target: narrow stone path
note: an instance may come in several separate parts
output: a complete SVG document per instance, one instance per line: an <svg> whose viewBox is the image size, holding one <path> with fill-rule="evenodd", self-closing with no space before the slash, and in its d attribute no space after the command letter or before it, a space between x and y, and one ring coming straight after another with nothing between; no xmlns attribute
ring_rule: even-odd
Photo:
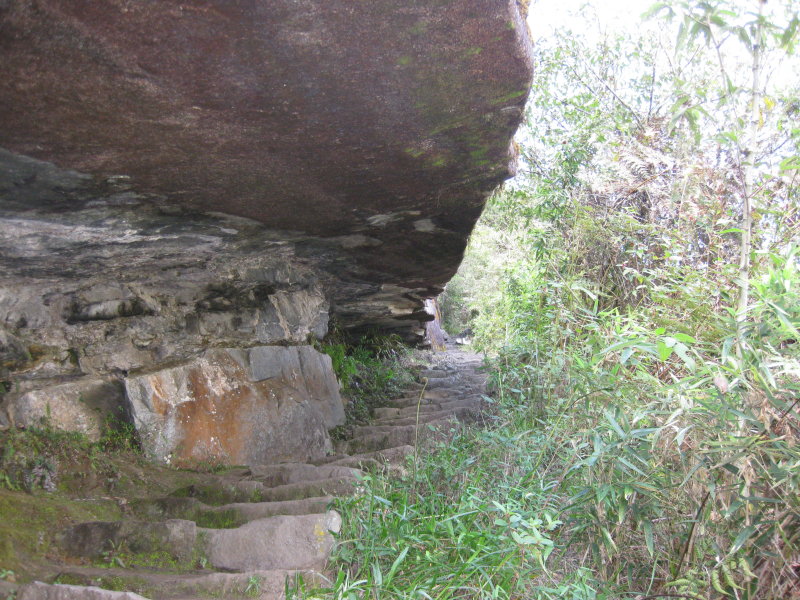
<svg viewBox="0 0 800 600"><path fill-rule="evenodd" d="M402 471L416 444L447 435L453 422L473 422L481 417L486 376L478 371L482 363L480 356L452 350L436 354L436 367L419 370L418 381L401 396L376 409L371 424L355 427L350 438L336 443L335 454L313 464L289 463L244 467L217 474L198 475L197 483L177 489L165 497L136 499L128 504L129 517L123 521L82 523L63 532L60 544L78 561L104 561L108 567L65 566L55 579L60 585L36 583L20 587L16 600L190 600L204 598L252 598L282 600L286 589L302 579L306 586L327 585L326 567L342 522L337 512L327 509L334 497L358 493L360 475L367 471ZM136 556L149 567L125 564L123 557ZM86 586L99 586L120 592Z"/></svg>

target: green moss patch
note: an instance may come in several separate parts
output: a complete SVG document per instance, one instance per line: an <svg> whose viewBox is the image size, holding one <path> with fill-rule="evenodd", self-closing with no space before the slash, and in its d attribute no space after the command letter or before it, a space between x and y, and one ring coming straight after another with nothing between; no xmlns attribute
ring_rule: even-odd
<svg viewBox="0 0 800 600"><path fill-rule="evenodd" d="M84 521L115 520L121 517L120 509L114 501L105 499L98 499L88 502L70 499L58 494L40 494L34 495L17 491L0 490L0 568L13 570L24 577L36 571L36 563L45 557L60 554L55 543L55 536L64 528Z"/></svg>

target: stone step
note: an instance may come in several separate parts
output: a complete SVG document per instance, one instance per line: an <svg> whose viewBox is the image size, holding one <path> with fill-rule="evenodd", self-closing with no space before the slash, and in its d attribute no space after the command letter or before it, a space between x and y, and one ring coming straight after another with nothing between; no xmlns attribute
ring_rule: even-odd
<svg viewBox="0 0 800 600"><path fill-rule="evenodd" d="M436 400L423 397L420 401L419 395L415 397L403 397L394 399L387 401L385 407L381 408L395 408L416 407L418 403L424 405L432 404ZM380 410L376 408L375 411Z"/></svg>
<svg viewBox="0 0 800 600"><path fill-rule="evenodd" d="M366 426L351 439L336 444L337 451L347 454L363 454L406 445L412 446L416 443L420 443L433 437L444 434L450 429L451 419L442 420L418 426L413 425L391 426Z"/></svg>
<svg viewBox="0 0 800 600"><path fill-rule="evenodd" d="M338 477L340 478L304 481L271 487L265 485L259 481L240 481L226 485L194 484L177 490L170 494L171 497L195 498L210 506L220 506L228 504L289 501L307 498L334 495L347 495L352 493L358 481L356 477Z"/></svg>
<svg viewBox="0 0 800 600"><path fill-rule="evenodd" d="M330 511L321 514L277 516L251 521L235 529L203 529L199 541L203 554L214 568L219 570L239 572L257 569L324 570L335 541L332 534L340 532L341 518L337 512Z"/></svg>
<svg viewBox="0 0 800 600"><path fill-rule="evenodd" d="M368 436L364 436L356 437L350 440L337 442L335 446L338 451L345 454L363 454L400 446L409 445L413 445L415 441L415 428L411 426L409 427L392 427L390 431L383 433L375 433Z"/></svg>
<svg viewBox="0 0 800 600"><path fill-rule="evenodd" d="M136 591L139 595L129 592L130 596L97 596L97 600L139 600L143 597L152 600L242 599L248 598L260 600L286 600L285 589L297 587L301 583L308 587L329 586L329 581L318 572L309 570L251 570L238 573L199 571L180 573L162 571L69 567L62 570L58 578L81 583L83 585L51 586L60 588L67 587L76 588L73 596L54 596L53 600L93 600L92 591L100 588L89 588L83 586L106 585L123 586L127 589ZM54 593L42 583L32 589L39 595L30 596L30 600L52 600L46 593ZM108 594L119 594L123 592L102 591Z"/></svg>
<svg viewBox="0 0 800 600"><path fill-rule="evenodd" d="M330 457L329 464L354 468L361 470L362 472L371 471L379 472L383 470L385 465L372 457L364 457L352 456L344 454L337 454Z"/></svg>
<svg viewBox="0 0 800 600"><path fill-rule="evenodd" d="M446 377L430 379L427 383L427 388L428 390L443 388L456 388L464 385L465 383L461 377L457 376L448 376Z"/></svg>
<svg viewBox="0 0 800 600"><path fill-rule="evenodd" d="M243 503L227 505L222 509L233 511L240 515L245 522L267 517L283 515L301 515L325 512L335 498L331 495L324 496L303 498L299 500L253 503Z"/></svg>
<svg viewBox="0 0 800 600"><path fill-rule="evenodd" d="M96 587L90 587L75 585L52 585L37 581L22 586L17 590L16 595L8 596L17 600L149 600L134 592L108 590Z"/></svg>
<svg viewBox="0 0 800 600"><path fill-rule="evenodd" d="M286 590L299 588L301 581L303 586L312 588L330 586L331 581L316 571L268 570L254 570L241 573L228 573L218 572L179 581L174 594L162 592L155 595L151 600L197 600L201 598L218 599L230 599L237 598L263 600L287 600Z"/></svg>
<svg viewBox="0 0 800 600"><path fill-rule="evenodd" d="M441 411L438 413L432 413L422 414L418 417L407 417L395 419L387 419L374 422L371 426L378 427L394 427L417 426L420 428L427 426L440 426L449 423L455 423L459 419L450 411Z"/></svg>
<svg viewBox="0 0 800 600"><path fill-rule="evenodd" d="M396 426L420 424L428 424L445 420L449 418L457 420L461 422L474 422L480 416L480 409L477 407L457 407L438 411L421 413L419 417L415 416L402 416L390 418L379 419L373 422L376 425L389 425Z"/></svg>
<svg viewBox="0 0 800 600"><path fill-rule="evenodd" d="M110 552L122 551L133 554L146 554L157 552L178 564L191 567L197 552L198 529L194 521L179 519L170 519L160 522L152 522L133 520L84 522L68 528L60 533L57 539L59 546L70 556L91 559L98 559Z"/></svg>
<svg viewBox="0 0 800 600"><path fill-rule="evenodd" d="M460 392L466 390L472 390L486 387L486 380L482 377L460 377L451 379L431 379L431 384L424 390L427 392L438 390L451 390L455 392Z"/></svg>
<svg viewBox="0 0 800 600"><path fill-rule="evenodd" d="M426 369L419 372L418 376L421 380L423 378L434 379L443 378L448 377L454 375L454 370L450 369Z"/></svg>
<svg viewBox="0 0 800 600"><path fill-rule="evenodd" d="M483 399L480 394L471 393L467 394L450 394L442 393L424 397L420 402L420 398L400 398L390 401L385 408L416 409L418 403L421 407L428 406L441 406L446 403L453 403L469 401L474 402L479 402ZM375 409L375 414L377 417L379 409Z"/></svg>
<svg viewBox="0 0 800 600"><path fill-rule="evenodd" d="M470 373L469 371L460 373L460 377L465 381L476 384L485 383L489 377L483 373L476 372Z"/></svg>
<svg viewBox="0 0 800 600"><path fill-rule="evenodd" d="M361 453L349 457L349 459L366 460L374 460L378 462L382 465L387 465L391 467L399 467L405 464L406 457L414 453L414 446L407 444L405 445L389 447L383 449Z"/></svg>
<svg viewBox="0 0 800 600"><path fill-rule="evenodd" d="M413 440L415 433L415 425L413 424L400 426L394 425L367 425L355 427L353 430L353 435L352 439L356 440L362 438L369 437L376 434L387 434L402 431L402 435L410 435Z"/></svg>
<svg viewBox="0 0 800 600"><path fill-rule="evenodd" d="M245 503L236 503L219 506L209 506L194 498L181 498L167 497L155 499L133 500L129 505L135 515L146 520L183 519L194 521L198 526L210 528L223 528L236 527L252 520L279 515L298 515L324 512L332 501L333 496L322 496L289 501Z"/></svg>
<svg viewBox="0 0 800 600"><path fill-rule="evenodd" d="M456 399L462 399L472 397L480 397L482 393L466 388L459 388L456 390L441 389L437 390L430 390L426 391L423 397L424 400L435 401L448 401Z"/></svg>
<svg viewBox="0 0 800 600"><path fill-rule="evenodd" d="M199 528L193 521L174 519L156 523L129 520L114 522L87 522L69 528L60 536L59 544L70 556L98 559L108 552L122 552L134 555L148 555L154 553L167 557L183 568L193 568L200 557L204 557L213 568L228 571L242 571L256 569L323 569L326 563L334 542L331 532L338 533L342 519L334 510L324 513L297 515L281 515L252 520L238 527L225 529Z"/></svg>
<svg viewBox="0 0 800 600"><path fill-rule="evenodd" d="M359 480L355 477L341 478L303 482L262 489L262 500L268 502L276 502L298 500L306 498L325 496L345 496L353 494L359 485Z"/></svg>
<svg viewBox="0 0 800 600"><path fill-rule="evenodd" d="M419 404L419 410L420 414L439 412L447 410L454 410L462 408L472 408L479 409L482 404L481 398L477 396L467 397L467 398L451 400L428 401ZM412 405L400 407L387 407L380 409L375 409L374 414L377 420L381 419L396 418L415 416L417 413L417 403Z"/></svg>
<svg viewBox="0 0 800 600"><path fill-rule="evenodd" d="M345 454L341 453L327 457L324 460L330 464L348 466L358 466L362 469L375 468L379 470L389 468L402 466L405 462L405 457L413 453L413 446L409 445L404 445L396 447L389 448L352 455Z"/></svg>
<svg viewBox="0 0 800 600"><path fill-rule="evenodd" d="M405 386L405 391L414 393L413 392L422 390L425 386L425 384L420 382L415 382Z"/></svg>
<svg viewBox="0 0 800 600"><path fill-rule="evenodd" d="M267 486L272 487L303 482L356 477L361 474L359 470L340 466L318 465L299 463L284 463L280 464L252 466L250 470L250 478L261 482Z"/></svg>
<svg viewBox="0 0 800 600"><path fill-rule="evenodd" d="M387 419L392 418L397 418L402 416L400 412L402 408L391 406L384 406L373 410L373 420ZM429 409L434 405L425 403L427 404L420 405L420 411L423 408Z"/></svg>
<svg viewBox="0 0 800 600"><path fill-rule="evenodd" d="M390 407L381 407L373 409L373 417L376 419L389 418L400 417L400 408Z"/></svg>
<svg viewBox="0 0 800 600"><path fill-rule="evenodd" d="M259 502L264 501L263 494L265 487L261 482L244 480L226 483L219 482L191 484L173 491L168 496L178 498L195 498L210 506L219 506L227 504L245 502Z"/></svg>

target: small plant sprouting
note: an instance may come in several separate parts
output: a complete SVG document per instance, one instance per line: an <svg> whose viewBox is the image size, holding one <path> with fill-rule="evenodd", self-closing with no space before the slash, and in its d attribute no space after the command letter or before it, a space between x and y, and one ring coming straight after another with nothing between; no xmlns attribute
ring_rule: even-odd
<svg viewBox="0 0 800 600"><path fill-rule="evenodd" d="M247 597L255 598L261 595L261 588L262 582L260 576L254 575L249 578L247 584L243 592Z"/></svg>
<svg viewBox="0 0 800 600"><path fill-rule="evenodd" d="M115 542L112 540L108 540L109 548L101 553L101 555L105 564L103 566L110 568L118 567L121 568L127 568L125 563L122 558L124 554L123 546L123 542Z"/></svg>

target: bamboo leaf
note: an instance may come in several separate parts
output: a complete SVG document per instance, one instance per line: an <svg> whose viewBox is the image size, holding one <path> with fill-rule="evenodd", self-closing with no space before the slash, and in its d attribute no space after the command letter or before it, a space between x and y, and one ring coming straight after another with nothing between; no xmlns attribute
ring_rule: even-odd
<svg viewBox="0 0 800 600"><path fill-rule="evenodd" d="M625 347L621 353L620 358L620 362L621 364L625 364L631 356L633 352L634 351L632 347Z"/></svg>
<svg viewBox="0 0 800 600"><path fill-rule="evenodd" d="M693 337L683 333L675 333L673 337L679 341L690 344L696 343L696 341Z"/></svg>
<svg viewBox="0 0 800 600"><path fill-rule="evenodd" d="M623 457L617 457L617 461L632 470L639 474L643 477L647 476L643 471L634 465L629 461Z"/></svg>
<svg viewBox="0 0 800 600"><path fill-rule="evenodd" d="M605 410L604 414L606 418L620 438L625 438L626 434L609 410Z"/></svg>
<svg viewBox="0 0 800 600"><path fill-rule="evenodd" d="M654 544L652 523L649 521L643 521L642 526L645 536L645 540L648 551L651 557L655 556L654 555Z"/></svg>
<svg viewBox="0 0 800 600"><path fill-rule="evenodd" d="M648 19L656 16L660 13L665 10L667 11L667 18L671 18L674 14L674 10L667 3L661 2L657 2L649 7L641 16L642 19Z"/></svg>
<svg viewBox="0 0 800 600"><path fill-rule="evenodd" d="M748 52L752 53L753 49L753 44L745 28L741 27L737 27L735 32L737 36L744 46L747 48Z"/></svg>
<svg viewBox="0 0 800 600"><path fill-rule="evenodd" d="M607 545L615 551L613 552L617 552L618 550L617 546L612 537L610 533L606 527L601 527L601 532L605 541Z"/></svg>
<svg viewBox="0 0 800 600"><path fill-rule="evenodd" d="M689 370L689 371L694 372L696 369L696 363L694 359L688 354L688 348L684 344L679 342L675 345L674 349L676 353L681 359Z"/></svg>
<svg viewBox="0 0 800 600"><path fill-rule="evenodd" d="M376 587L380 588L383 584L383 577L380 568L379 564L376 562L371 565L372 577L372 584Z"/></svg>
<svg viewBox="0 0 800 600"><path fill-rule="evenodd" d="M798 15L794 15L789 24L781 36L780 41L780 46L785 49L789 49L792 44L793 39L798 31L798 25L800 24L800 20L798 19Z"/></svg>
<svg viewBox="0 0 800 600"><path fill-rule="evenodd" d="M755 525L749 525L740 531L735 539L733 544L729 552L732 555L736 553L747 541L751 536L755 533L756 529Z"/></svg>
<svg viewBox="0 0 800 600"><path fill-rule="evenodd" d="M408 553L410 547L406 546L394 561L391 567L389 572L386 577L384 584L388 586L390 584L400 565L403 561Z"/></svg>
<svg viewBox="0 0 800 600"><path fill-rule="evenodd" d="M659 358L663 361L667 361L673 352L673 349L666 345L667 344L660 340L656 343L656 347L659 354Z"/></svg>

